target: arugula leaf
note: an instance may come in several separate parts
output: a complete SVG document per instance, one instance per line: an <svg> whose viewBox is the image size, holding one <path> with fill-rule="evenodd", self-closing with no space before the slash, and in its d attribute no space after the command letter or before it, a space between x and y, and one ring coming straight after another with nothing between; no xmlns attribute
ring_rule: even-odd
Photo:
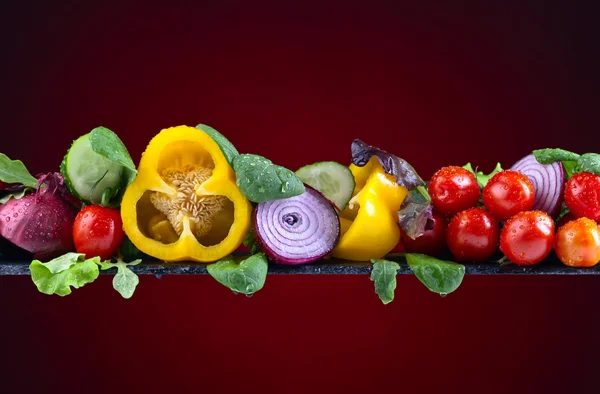
<svg viewBox="0 0 600 394"><path fill-rule="evenodd" d="M586 153L581 155L577 161L577 165L581 171L586 171L600 176L600 155L595 153Z"/></svg>
<svg viewBox="0 0 600 394"><path fill-rule="evenodd" d="M129 263L124 263L121 259L117 259L117 263L113 263L106 261L101 263L101 269L105 270L116 267L117 269L117 273L114 277L112 282L113 284L113 288L119 292L124 299L130 299L139 283L139 277L127 266L134 266L139 264L143 261L141 259L135 260Z"/></svg>
<svg viewBox="0 0 600 394"><path fill-rule="evenodd" d="M10 184L15 183L21 184L33 188L37 188L38 180L29 173L22 161L9 159L5 154L0 153L0 181Z"/></svg>
<svg viewBox="0 0 600 394"><path fill-rule="evenodd" d="M243 154L235 157L233 161L233 169L236 174L236 184L247 199L253 202L258 203L292 197L305 193L305 187L303 183L293 171L274 164L269 160L261 156L250 154Z"/></svg>
<svg viewBox="0 0 600 394"><path fill-rule="evenodd" d="M264 285L268 269L268 264L267 259L264 253L257 253L245 259L237 262L233 257L229 256L217 262L207 266L207 271L213 278L233 291L244 294L252 294L260 290Z"/></svg>
<svg viewBox="0 0 600 394"><path fill-rule="evenodd" d="M233 161L235 157L239 155L239 153L232 143L223 135L213 128L207 125L202 124L198 124L195 128L202 130L212 138L217 144L226 158L231 167L233 165Z"/></svg>
<svg viewBox="0 0 600 394"><path fill-rule="evenodd" d="M94 281L99 275L98 264L100 264L100 258L96 257L89 259L85 259L85 254L72 253L68 253L43 264L40 260L34 260L30 265L31 276L34 283L40 292L50 295L56 294L62 297L71 293L71 286L75 288L79 288Z"/></svg>
<svg viewBox="0 0 600 394"><path fill-rule="evenodd" d="M370 278L371 281L375 282L375 290L383 304L387 304L393 301L394 297L394 292L397 285L396 277L397 275L397 271L400 267L397 262L380 259L372 259L373 267Z"/></svg>
<svg viewBox="0 0 600 394"><path fill-rule="evenodd" d="M561 162L570 161L578 161L579 155L575 153L561 149L555 148L549 148L547 149L542 149L534 150L533 154L537 161L542 164L549 164L558 161L563 161Z"/></svg>
<svg viewBox="0 0 600 394"><path fill-rule="evenodd" d="M480 188L484 188L492 177L497 173L503 171L500 163L498 163L492 172L486 175L481 171L477 171L473 169L471 163L467 163L463 168L466 169L475 175L477 181L480 187Z"/></svg>
<svg viewBox="0 0 600 394"><path fill-rule="evenodd" d="M457 289L460 285L463 279L465 273L465 269L464 265L459 264L452 262L440 260L423 254L409 253L405 253L404 255L410 268L417 278L431 291L443 295L449 294Z"/></svg>
<svg viewBox="0 0 600 394"><path fill-rule="evenodd" d="M249 230L245 237L243 241L243 245L249 249L252 254L259 253L260 249L256 241L253 233L252 230Z"/></svg>

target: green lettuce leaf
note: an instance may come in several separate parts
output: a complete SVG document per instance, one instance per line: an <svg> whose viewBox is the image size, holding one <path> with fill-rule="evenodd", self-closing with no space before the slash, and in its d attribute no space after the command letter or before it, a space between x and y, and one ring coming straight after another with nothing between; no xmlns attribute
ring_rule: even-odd
<svg viewBox="0 0 600 394"><path fill-rule="evenodd" d="M461 284L465 274L465 269L464 265L458 264L453 262L440 260L423 254L409 253L405 253L404 255L410 268L417 278L431 291L443 295L449 294L457 289Z"/></svg>
<svg viewBox="0 0 600 394"><path fill-rule="evenodd" d="M504 171L499 162L492 172L486 175L481 171L477 171L473 169L471 163L467 163L463 168L467 169L469 171L474 174L479 185L482 190L487 184L492 177L499 172Z"/></svg>
<svg viewBox="0 0 600 394"><path fill-rule="evenodd" d="M380 259L374 259L370 261L373 263L373 268L371 273L370 280L374 282L375 286L375 291L384 305L393 301L394 297L394 292L397 285L396 277L397 275L397 271L400 267L397 262Z"/></svg>
<svg viewBox="0 0 600 394"><path fill-rule="evenodd" d="M247 294L252 294L260 290L264 285L268 270L268 264L266 256L262 253L257 253L245 259L238 262L233 257L229 256L217 262L207 266L208 273L220 283L237 293Z"/></svg>
<svg viewBox="0 0 600 394"><path fill-rule="evenodd" d="M50 295L56 294L62 297L71 293L71 286L75 288L79 288L94 281L99 275L98 264L100 264L100 258L96 257L89 259L85 259L85 254L72 253L68 253L45 263L35 259L30 265L30 268L32 280L40 292Z"/></svg>

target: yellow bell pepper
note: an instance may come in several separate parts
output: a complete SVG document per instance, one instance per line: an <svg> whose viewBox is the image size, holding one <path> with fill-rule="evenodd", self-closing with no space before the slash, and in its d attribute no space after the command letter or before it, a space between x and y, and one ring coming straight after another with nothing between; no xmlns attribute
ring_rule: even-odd
<svg viewBox="0 0 600 394"><path fill-rule="evenodd" d="M365 166L359 167L351 164L350 169L354 176L356 184L354 195L348 206L340 215L341 232L340 241L331 254L335 257L348 260L367 261L383 257L396 246L400 238L400 231L398 225L398 211L409 192L406 187L398 185L394 176L386 174L377 157L373 156Z"/></svg>
<svg viewBox="0 0 600 394"><path fill-rule="evenodd" d="M124 231L135 246L144 253L165 261L185 261L213 262L221 259L239 247L248 231L250 224L252 207L236 185L235 174L215 141L207 134L195 127L179 126L163 130L151 140L139 164L137 177L127 188L123 197L121 208Z"/></svg>

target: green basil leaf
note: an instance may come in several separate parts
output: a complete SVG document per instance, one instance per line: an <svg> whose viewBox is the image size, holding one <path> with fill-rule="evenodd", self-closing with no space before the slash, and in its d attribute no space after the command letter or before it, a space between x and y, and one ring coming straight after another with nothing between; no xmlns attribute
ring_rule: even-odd
<svg viewBox="0 0 600 394"><path fill-rule="evenodd" d="M83 254L73 253L68 253L43 264L40 260L34 260L30 265L31 276L34 283L40 292L51 295L52 294L63 296L67 295L71 293L71 286L75 288L79 288L94 281L99 275L98 266L100 263L100 258L96 257L86 260Z"/></svg>
<svg viewBox="0 0 600 394"><path fill-rule="evenodd" d="M459 264L452 262L440 260L423 254L406 253L405 257L410 268L417 278L431 291L443 295L449 294L457 289L460 285L463 279L465 273L465 269L464 265Z"/></svg>
<svg viewBox="0 0 600 394"><path fill-rule="evenodd" d="M266 256L262 253L258 253L238 262L230 256L207 266L207 270L210 275L219 282L235 292L245 294L252 294L260 290L264 285L268 269L268 264Z"/></svg>
<svg viewBox="0 0 600 394"><path fill-rule="evenodd" d="M375 291L379 297L383 304L387 304L394 300L394 294L397 284L396 277L397 271L400 267L397 262L379 259L374 259L370 261L373 263L373 268L371 273L370 280L374 282L375 286Z"/></svg>
<svg viewBox="0 0 600 394"><path fill-rule="evenodd" d="M477 171L473 169L471 163L468 163L462 167L473 173L475 176L480 188L484 188L492 177L497 173L503 171L500 163L498 163L492 172L486 175L481 171Z"/></svg>
<svg viewBox="0 0 600 394"><path fill-rule="evenodd" d="M586 153L581 155L577 161L577 165L581 171L586 171L600 176L600 155L595 153Z"/></svg>
<svg viewBox="0 0 600 394"><path fill-rule="evenodd" d="M116 134L110 130L102 126L94 129L90 132L89 139L93 151L113 161L130 170L129 177L138 173L132 160L127 149L124 144Z"/></svg>
<svg viewBox="0 0 600 394"><path fill-rule="evenodd" d="M38 180L29 173L22 161L9 159L5 154L0 153L0 181L10 184L15 183L21 184L33 188L37 187Z"/></svg>
<svg viewBox="0 0 600 394"><path fill-rule="evenodd" d="M565 171L568 180L569 179L576 173L579 172L577 161L562 161L563 167Z"/></svg>
<svg viewBox="0 0 600 394"><path fill-rule="evenodd" d="M575 153L561 149L555 148L550 148L548 149L542 149L534 150L533 154L537 161L542 164L549 164L558 161L577 161L579 155Z"/></svg>
<svg viewBox="0 0 600 394"><path fill-rule="evenodd" d="M260 250L258 244L257 244L253 233L251 229L246 235L243 241L243 245L249 249L252 254L258 253Z"/></svg>
<svg viewBox="0 0 600 394"><path fill-rule="evenodd" d="M239 155L239 153L232 143L224 136L216 130L210 126L202 124L198 124L195 128L202 130L212 138L217 144L226 158L229 164L233 167L233 161L235 157Z"/></svg>
<svg viewBox="0 0 600 394"><path fill-rule="evenodd" d="M274 164L269 160L261 156L250 154L243 154L234 158L233 163L233 168L236 175L236 184L248 200L258 203L287 198L299 195L305 192L305 187L303 183L293 171Z"/></svg>

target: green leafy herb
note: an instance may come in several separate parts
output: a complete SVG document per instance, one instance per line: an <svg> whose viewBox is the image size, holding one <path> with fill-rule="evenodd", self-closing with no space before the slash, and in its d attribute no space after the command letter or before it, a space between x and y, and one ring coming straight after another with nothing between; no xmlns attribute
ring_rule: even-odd
<svg viewBox="0 0 600 394"><path fill-rule="evenodd" d="M92 130L89 135L89 141L93 151L110 160L119 164L124 167L123 176L123 183L125 187L130 183L131 183L137 174L137 170L125 145L116 134L107 128L101 126ZM118 194L119 190L113 190L112 195L114 196Z"/></svg>
<svg viewBox="0 0 600 394"><path fill-rule="evenodd" d="M243 241L243 245L249 249L252 254L258 253L260 250L258 244L257 244L253 233L251 229L246 235Z"/></svg>
<svg viewBox="0 0 600 394"><path fill-rule="evenodd" d="M113 263L106 261L101 263L101 269L104 270L117 267L117 273L114 277L112 282L113 284L113 288L119 292L124 299L130 299L139 283L139 277L128 267L137 265L141 263L142 259L135 260L129 263L124 263L121 259L117 259L117 263Z"/></svg>
<svg viewBox="0 0 600 394"><path fill-rule="evenodd" d="M10 184L15 183L22 184L32 188L36 188L38 182L36 178L31 175L21 160L11 160L4 154L0 153L0 181Z"/></svg>
<svg viewBox="0 0 600 394"><path fill-rule="evenodd" d="M477 171L473 169L471 163L468 163L462 167L473 173L475 176L480 188L484 188L492 177L497 173L503 171L500 163L498 163L492 172L486 175L481 171Z"/></svg>
<svg viewBox="0 0 600 394"><path fill-rule="evenodd" d="M245 259L237 262L233 257L229 256L217 262L207 266L208 273L219 282L235 292L245 294L252 294L260 290L264 285L268 269L268 264L266 256L262 253L257 253Z"/></svg>
<svg viewBox="0 0 600 394"><path fill-rule="evenodd" d="M212 138L217 144L226 158L229 164L233 167L233 161L235 157L239 155L239 153L232 143L224 136L216 130L210 126L202 124L198 124L195 128L202 130Z"/></svg>
<svg viewBox="0 0 600 394"><path fill-rule="evenodd" d="M373 267L370 278L375 284L375 291L378 295L381 301L385 304L390 303L394 298L394 294L397 284L396 277L397 271L400 267L397 262L379 259L374 259L370 261L373 263Z"/></svg>
<svg viewBox="0 0 600 394"><path fill-rule="evenodd" d="M564 162L567 161L577 161L579 157L578 154L561 149L555 148L550 148L548 149L542 149L534 150L533 154L537 161L542 164L549 164L558 161Z"/></svg>
<svg viewBox="0 0 600 394"><path fill-rule="evenodd" d="M581 171L586 171L600 176L600 155L595 153L586 153L581 155L577 161L577 165Z"/></svg>
<svg viewBox="0 0 600 394"><path fill-rule="evenodd" d="M248 200L258 203L292 197L299 195L305 192L305 186L295 173L288 169L274 164L269 160L261 156L250 154L242 154L234 158L233 163L233 168L236 174L236 184Z"/></svg>
<svg viewBox="0 0 600 394"><path fill-rule="evenodd" d="M440 260L423 254L405 253L404 255L410 268L418 279L431 291L443 295L448 294L456 290L460 285L463 279L465 272L465 266L452 262Z"/></svg>
<svg viewBox="0 0 600 394"><path fill-rule="evenodd" d="M75 288L79 288L94 281L99 275L98 264L100 264L100 258L96 257L89 259L85 259L85 254L72 253L68 253L43 264L40 260L34 260L30 265L31 276L34 283L40 292L50 295L56 294L62 297L71 293L71 286Z"/></svg>
<svg viewBox="0 0 600 394"><path fill-rule="evenodd" d="M22 198L28 193L35 189L28 187L22 187L24 188L17 190L19 191L10 192L0 197L0 204L4 204L10 200L10 198L20 199Z"/></svg>

